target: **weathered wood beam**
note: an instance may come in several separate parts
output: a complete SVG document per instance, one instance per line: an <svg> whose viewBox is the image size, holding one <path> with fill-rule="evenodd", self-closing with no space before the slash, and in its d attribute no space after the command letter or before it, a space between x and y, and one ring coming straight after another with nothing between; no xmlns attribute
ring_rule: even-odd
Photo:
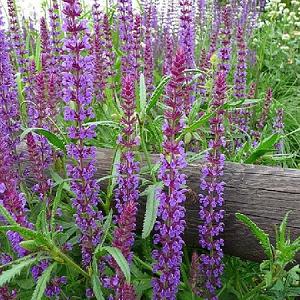
<svg viewBox="0 0 300 300"><path fill-rule="evenodd" d="M253 165L240 164L227 162L225 165L224 180L226 184L224 197L225 201L225 231L223 235L225 242L224 253L255 261L260 261L265 257L260 245L247 228L235 219L235 213L240 212L247 215L263 229L269 233L272 239L274 239L274 226L281 222L286 212L293 210L289 217L288 226L292 238L300 236L300 170L278 168L272 167ZM187 196L186 207L186 214L187 228L185 232L185 242L190 247L199 247L198 242L198 231L199 219L198 215L199 207L198 195L200 191L199 184L200 172L202 161L198 161L189 165L184 172L187 174L187 184L190 190ZM109 175L113 160L113 151L108 149L97 149L97 172L96 177L99 178ZM139 222L141 226L144 213L145 202L142 198L142 204L139 210ZM158 161L158 155L152 155L153 162ZM101 188L105 188L106 183L104 181ZM300 262L300 255L296 258Z"/></svg>

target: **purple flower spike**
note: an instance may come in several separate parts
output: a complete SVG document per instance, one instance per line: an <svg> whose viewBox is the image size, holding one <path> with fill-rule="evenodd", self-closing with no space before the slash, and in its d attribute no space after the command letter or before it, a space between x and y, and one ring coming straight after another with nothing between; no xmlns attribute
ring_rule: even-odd
<svg viewBox="0 0 300 300"><path fill-rule="evenodd" d="M281 134L285 133L284 132L284 119L283 121L284 116L284 112L283 108L278 108L276 111L276 117L274 122L273 127L274 132ZM284 147L283 140L281 139L277 144L276 142L275 148L276 148L278 153L280 154L283 153Z"/></svg>
<svg viewBox="0 0 300 300"><path fill-rule="evenodd" d="M217 299L216 290L221 287L221 280L220 278L224 268L222 263L223 253L222 248L224 241L219 236L224 226L222 220L225 212L221 209L223 202L224 183L221 179L223 173L225 157L221 152L221 148L225 146L223 119L223 111L221 107L224 105L226 96L226 71L220 71L217 75L215 82L214 94L212 104L213 109L216 111L216 115L210 119L210 126L211 132L214 138L210 141L209 146L211 149L207 154L205 159L206 163L202 170L202 174L200 188L206 194L200 194L200 210L199 215L200 219L203 223L199 226L199 242L201 247L209 251L209 254L202 254L200 257L200 266L199 268L200 276L204 281L204 289L200 294L206 299Z"/></svg>
<svg viewBox="0 0 300 300"><path fill-rule="evenodd" d="M101 38L102 34L101 13L99 10L99 5L97 1L93 4L94 33L93 42L94 68L94 90L95 96L97 101L104 101L104 92L106 85L104 79L105 74L104 71L104 62L103 43Z"/></svg>
<svg viewBox="0 0 300 300"><path fill-rule="evenodd" d="M165 48L164 46L165 53L165 57L163 67L163 74L165 75L169 75L170 73L170 68L171 70L174 48L174 43L172 35L169 26L166 26L165 33Z"/></svg>
<svg viewBox="0 0 300 300"><path fill-rule="evenodd" d="M73 159L74 163L67 165L68 174L71 178L71 188L75 196L73 199L73 205L76 210L76 223L81 233L80 240L83 264L86 268L90 265L93 252L100 240L101 232L98 222L102 220L102 214L96 210L99 201L98 197L99 187L95 179L93 178L96 170L95 165L95 149L84 145L86 140L95 137L94 126L84 126L84 122L89 119L94 117L93 111L91 107L93 86L93 56L82 54L91 48L88 40L86 22L80 19L82 10L78 0L64 0L64 29L67 34L64 45L65 54L63 67L64 67L63 81L64 89L64 100L67 105L72 101L75 105L72 107L66 105L64 117L66 121L72 122L72 125L68 128L69 136L74 142L67 147L68 156Z"/></svg>
<svg viewBox="0 0 300 300"><path fill-rule="evenodd" d="M40 199L45 201L51 186L51 180L47 179L45 172L48 168L51 162L52 151L47 141L44 137L36 136L34 137L32 133L27 134L27 146L30 160L32 164L32 173L37 180L38 183L34 185L33 190L38 194Z"/></svg>
<svg viewBox="0 0 300 300"><path fill-rule="evenodd" d="M273 97L273 93L271 88L268 88L267 92L266 92L264 104L260 118L257 124L257 128L260 130L263 130L264 127L269 114L271 105L272 103Z"/></svg>
<svg viewBox="0 0 300 300"><path fill-rule="evenodd" d="M20 27L19 24L17 12L14 0L7 0L8 11L9 17L9 22L10 34L11 42L16 54L17 63L19 70L20 73L25 80L26 80L27 74L27 67L28 61L26 57L27 53L25 49L24 39L22 37L22 32Z"/></svg>
<svg viewBox="0 0 300 300"><path fill-rule="evenodd" d="M236 37L237 41L237 52L238 58L237 65L234 77L235 86L234 84L235 96L239 99L244 99L246 95L246 88L247 66L246 60L247 54L247 47L244 38L244 34L242 26L238 26L237 31Z"/></svg>
<svg viewBox="0 0 300 300"><path fill-rule="evenodd" d="M8 50L8 46L5 33L3 29L3 21L0 8L0 83L1 87L0 94L0 162L0 204L4 206L11 214L18 224L25 227L29 227L30 225L27 220L26 213L26 201L23 194L20 193L18 188L19 178L17 170L18 166L18 157L16 154L16 148L19 142L17 138L17 134L20 128L19 117L19 107L17 98L16 85L13 74ZM25 249L21 248L19 244L22 240L19 234L14 232L9 231L7 234L13 249L19 256L24 256L26 253Z"/></svg>
<svg viewBox="0 0 300 300"><path fill-rule="evenodd" d="M226 74L228 74L230 70L231 49L231 39L232 19L232 14L231 10L229 6L227 6L222 8L222 22L223 26L221 30L222 40L222 46L219 54L221 62L220 66L220 70L222 70L226 72Z"/></svg>
<svg viewBox="0 0 300 300"><path fill-rule="evenodd" d="M121 49L124 53L122 60L122 74L129 74L134 77L135 71L133 66L134 64L133 51L132 53L133 45L133 29L134 25L133 18L133 13L132 0L118 0L119 24L119 28L121 44Z"/></svg>
<svg viewBox="0 0 300 300"><path fill-rule="evenodd" d="M182 187L186 182L186 177L181 171L186 165L183 141L177 141L176 138L183 128L184 100L184 93L182 90L182 86L185 80L184 72L186 63L184 50L178 50L173 60L171 71L171 79L167 87L167 94L165 98L165 104L167 108L164 115L165 119L163 127L164 138L163 145L163 153L161 156L161 166L158 177L164 183L164 189L157 191L157 196L160 202L158 213L158 220L155 225L154 244L162 246L160 248L153 250L152 255L155 261L153 268L153 273L160 273L159 277L155 277L152 282L153 286L153 299L162 299L175 300L180 280L180 266L182 262L182 249L184 242L182 237L185 226L185 209L183 205L186 199L185 194L186 190Z"/></svg>
<svg viewBox="0 0 300 300"><path fill-rule="evenodd" d="M113 77L115 74L114 63L115 63L115 59L113 49L112 39L111 26L109 22L109 18L108 18L107 14L104 14L103 19L103 24L104 44L105 65L106 67L106 77ZM114 82L113 78L111 80L110 86L113 90L114 86Z"/></svg>
<svg viewBox="0 0 300 300"><path fill-rule="evenodd" d="M144 72L146 84L147 92L149 96L153 90L153 79L154 63L153 52L152 37L151 16L151 12L152 6L149 6L146 16L146 21L145 40L144 61Z"/></svg>
<svg viewBox="0 0 300 300"><path fill-rule="evenodd" d="M131 263L133 254L131 250L134 243L135 232L136 224L137 202L132 200L130 200L123 205L123 209L117 221L117 227L114 232L114 238L112 244L115 247L121 250L122 253L128 262ZM133 286L125 281L125 278L121 270L115 261L112 259L111 263L111 267L113 267L117 275L109 280L111 281L110 287L115 290L115 299L134 300L136 299L135 292ZM117 279L118 283L116 286L112 283Z"/></svg>
<svg viewBox="0 0 300 300"><path fill-rule="evenodd" d="M139 145L139 138L135 136L135 125L136 121L135 112L135 99L134 82L130 76L123 78L122 87L122 107L124 115L120 123L124 126L121 134L118 139L118 143L121 145L123 150L120 163L118 167L118 176L117 181L118 185L115 192L116 204L120 221L122 221L122 214L125 208L130 209L131 207L127 207L127 203L132 203L132 206L136 204L139 197L138 185L139 181L138 175L139 169L139 163L135 161L133 149ZM135 227L135 221L132 219L132 226L134 226L131 231L133 232ZM129 259L127 254L125 250L124 256ZM135 217L135 213L134 211L131 218ZM133 242L129 244L132 246ZM129 218L129 214L126 216ZM124 214L123 218L126 217Z"/></svg>
<svg viewBox="0 0 300 300"><path fill-rule="evenodd" d="M41 50L42 48L41 54L42 64L45 69L48 67L49 60L50 58L51 46L49 34L45 18L43 16L40 20L40 26L41 44Z"/></svg>
<svg viewBox="0 0 300 300"><path fill-rule="evenodd" d="M133 66L136 71L135 77L137 81L139 79L140 71L140 61L139 61L141 57L141 24L142 20L140 15L138 14L134 16L134 20L133 37L133 50L134 64Z"/></svg>

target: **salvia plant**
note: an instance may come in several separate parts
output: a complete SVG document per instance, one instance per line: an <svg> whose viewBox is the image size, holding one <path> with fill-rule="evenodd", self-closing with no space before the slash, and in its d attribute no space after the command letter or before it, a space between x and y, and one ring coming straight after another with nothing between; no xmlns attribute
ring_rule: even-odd
<svg viewBox="0 0 300 300"><path fill-rule="evenodd" d="M225 212L229 182L224 177L228 162L299 168L299 117L295 95L299 94L299 48L295 47L299 34L299 3L295 1L281 1L144 0L137 3L131 0L93 1L90 6L79 0L52 0L41 5L42 13L28 17L18 1L8 0L0 6L0 284L0 300L80 299L115 300L154 299L160 300L233 299L296 299L300 296L299 239L288 232L288 216L296 220L293 211L287 212L281 224L275 226L275 233L267 232L240 211ZM236 247L226 236L226 222L233 222L235 212L236 230L250 230L262 247L265 259L259 263L228 255L228 249ZM197 219L189 220L188 209L196 210ZM190 246L188 237L191 230L197 238ZM198 168L190 179L186 167ZM190 180L195 180L197 188L191 189ZM270 52L277 58L270 63ZM287 64L288 73L281 64ZM272 206L269 210L280 211Z"/></svg>

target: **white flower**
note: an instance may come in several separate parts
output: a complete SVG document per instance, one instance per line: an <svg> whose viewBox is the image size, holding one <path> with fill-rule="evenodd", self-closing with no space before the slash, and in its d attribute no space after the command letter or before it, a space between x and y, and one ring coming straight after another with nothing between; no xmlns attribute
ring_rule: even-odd
<svg viewBox="0 0 300 300"><path fill-rule="evenodd" d="M286 33L287 34L283 34L282 36L282 40L289 40L290 39L290 35Z"/></svg>

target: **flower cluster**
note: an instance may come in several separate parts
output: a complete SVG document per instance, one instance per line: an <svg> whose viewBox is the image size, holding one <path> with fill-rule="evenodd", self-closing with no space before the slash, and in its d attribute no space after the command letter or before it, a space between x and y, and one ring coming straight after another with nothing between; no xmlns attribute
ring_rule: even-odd
<svg viewBox="0 0 300 300"><path fill-rule="evenodd" d="M67 279L64 275L60 277L55 277L51 279L47 286L45 290L44 295L49 298L53 297L57 297L60 295L61 291L61 286L66 284L67 283ZM47 260L41 260L38 265L32 267L31 271L34 281L36 282L42 274L48 267L49 265L49 261Z"/></svg>
<svg viewBox="0 0 300 300"><path fill-rule="evenodd" d="M281 134L283 134L284 126L283 117L284 119L284 112L283 108L278 108L276 111L276 117L274 122L273 127L274 132ZM277 143L276 143L275 147L276 147L278 153L282 153L284 147L282 139Z"/></svg>
<svg viewBox="0 0 300 300"><path fill-rule="evenodd" d="M16 149L18 142L16 135L20 128L20 124L18 118L18 109L19 109L16 90L16 84L13 77L12 68L8 51L8 46L5 33L2 28L3 24L2 16L0 11L0 41L1 45L0 54L0 83L1 87L0 96L0 162L0 204L4 206L11 214L19 225L29 227L26 215L26 201L23 194L20 193L18 188L19 186L18 164L16 152ZM27 251L18 245L22 240L18 233L9 231L8 236L14 251L20 256L24 256Z"/></svg>
<svg viewBox="0 0 300 300"><path fill-rule="evenodd" d="M223 112L222 107L224 104L226 96L226 71L219 71L214 84L214 92L212 106L216 111L216 115L210 119L210 127L213 138L209 143L210 150L206 155L206 163L202 169L202 174L200 188L206 194L200 194L200 210L199 215L200 219L203 223L199 226L200 246L209 251L209 254L203 254L199 257L201 261L199 270L200 276L204 282L204 289L201 293L204 298L213 300L217 298L216 293L216 289L221 287L221 282L220 277L223 271L223 266L222 262L223 254L222 248L224 241L219 236L222 231L224 226L222 222L224 212L221 208L224 202L223 197L224 183L221 179L223 172L225 156L221 153L221 148L225 145L223 119Z"/></svg>
<svg viewBox="0 0 300 300"><path fill-rule="evenodd" d="M244 99L246 95L245 96L246 90L246 80L247 72L246 74L247 68L246 58L247 54L247 47L244 38L244 34L242 26L238 26L236 35L237 45L237 64L235 73L234 78L234 84L235 82L234 88L235 92L234 93L236 98L240 99Z"/></svg>
<svg viewBox="0 0 300 300"><path fill-rule="evenodd" d="M115 75L114 66L114 55L112 41L111 24L110 26L109 19L107 15L108 14L104 14L103 19L103 24L104 44L104 51L105 59L106 71L106 75L107 77L111 77ZM114 85L114 84L113 79L110 85L113 89Z"/></svg>
<svg viewBox="0 0 300 300"><path fill-rule="evenodd" d="M149 6L148 11L147 9L146 19L145 40L144 61L144 72L146 84L147 92L149 95L153 90L153 73L154 65L153 56L152 35L151 16L151 12L152 6Z"/></svg>
<svg viewBox="0 0 300 300"><path fill-rule="evenodd" d="M121 48L124 53L122 57L122 70L123 74L129 74L133 77L135 73L136 75L136 70L134 68L133 47L133 28L134 26L132 0L118 0L119 22L119 30L121 42Z"/></svg>
<svg viewBox="0 0 300 300"><path fill-rule="evenodd" d="M257 124L257 129L262 130L264 127L269 113L273 98L273 93L271 88L268 88L268 89L265 96L264 104L261 115L260 116L259 120Z"/></svg>
<svg viewBox="0 0 300 300"><path fill-rule="evenodd" d="M180 22L179 43L180 47L185 50L186 56L186 63L188 68L192 68L194 65L194 57L195 37L193 21L192 12L194 8L193 5L193 1L189 0L181 0L179 1L180 7Z"/></svg>
<svg viewBox="0 0 300 300"><path fill-rule="evenodd" d="M9 16L10 34L11 42L16 53L16 57L20 74L22 74L23 78L26 80L27 67L28 61L26 57L27 52L26 51L23 38L22 37L22 33L20 28L19 25L16 8L14 0L7 0L8 12Z"/></svg>
<svg viewBox="0 0 300 300"><path fill-rule="evenodd" d="M169 26L166 26L164 34L165 35L165 39L164 43L165 45L164 49L165 53L165 57L163 67L163 74L165 75L169 75L172 64L173 55L174 49L174 43L172 35Z"/></svg>
<svg viewBox="0 0 300 300"><path fill-rule="evenodd" d="M105 72L104 71L104 56L103 43L101 39L102 31L102 20L98 2L96 1L93 6L94 31L93 40L93 44L94 66L94 94L97 101L104 101L104 90L106 85L104 79Z"/></svg>
<svg viewBox="0 0 300 300"><path fill-rule="evenodd" d="M47 68L48 66L48 61L50 57L51 47L50 39L48 30L46 22L46 20L43 16L40 20L40 27L41 45L41 55L42 55L41 59L43 68Z"/></svg>
<svg viewBox="0 0 300 300"><path fill-rule="evenodd" d="M222 15L222 23L223 25L221 31L221 36L222 36L221 40L222 46L220 50L219 56L221 61L220 68L220 70L224 70L227 74L230 70L231 49L232 20L231 21L232 16L232 12L229 6L224 6L221 11Z"/></svg>
<svg viewBox="0 0 300 300"><path fill-rule="evenodd" d="M38 183L34 185L33 189L38 195L40 199L46 201L47 194L51 186L51 180L47 178L45 172L48 168L51 163L51 159L52 151L50 146L45 138L37 136L33 136L30 132L27 136L27 145L29 156L29 158L32 163L32 173L36 178Z"/></svg>
<svg viewBox="0 0 300 300"><path fill-rule="evenodd" d="M137 202L133 200L130 200L123 204L123 209L121 213L117 219L117 227L114 232L112 246L116 247L120 249L126 260L131 264L132 258L132 247L134 243L135 232L136 224ZM115 290L115 299L136 300L134 288L131 284L127 283L122 272L120 268L115 261L111 258L110 264L116 273L113 277L109 279L109 287ZM118 285L114 284L114 282L118 282ZM127 295L127 297L124 296Z"/></svg>
<svg viewBox="0 0 300 300"><path fill-rule="evenodd" d="M134 17L133 37L133 49L132 49L134 61L133 66L136 71L135 77L137 81L139 79L140 69L140 61L139 61L141 57L141 47L140 47L142 39L142 19L140 14L136 14ZM150 47L150 52L152 49L151 44L151 40L149 45L147 46ZM148 54L151 55L151 53ZM145 51L146 53L146 48Z"/></svg>
<svg viewBox="0 0 300 300"><path fill-rule="evenodd" d="M81 232L80 244L82 253L83 265L87 268L91 261L93 250L100 241L101 231L98 223L102 218L101 212L96 212L96 207L99 201L98 198L99 187L95 179L93 179L96 170L95 165L95 149L84 145L84 141L95 136L94 126L85 126L84 121L95 116L90 106L92 101L93 81L93 58L89 55L85 56L81 55L84 51L91 49L88 40L86 22L79 19L82 11L80 4L77 0L64 0L64 29L67 33L67 37L64 44L64 49L66 53L64 56L64 72L63 76L64 94L64 100L67 105L65 109L65 120L74 123L68 128L69 136L74 142L68 146L67 151L68 155L74 160L74 163L67 165L68 174L72 179L71 188L75 196L73 200L73 205L76 210L76 223ZM75 104L73 107L68 106L71 101Z"/></svg>
<svg viewBox="0 0 300 300"><path fill-rule="evenodd" d="M186 165L184 147L182 141L177 141L176 138L183 128L184 101L183 96L182 86L185 80L184 72L186 63L184 50L178 50L173 60L171 71L171 79L167 87L167 94L165 98L165 104L167 108L164 115L165 120L163 127L164 138L163 145L163 153L160 160L161 164L158 177L163 182L165 189L158 190L157 197L160 202L158 212L158 220L155 225L154 244L162 246L161 248L153 250L152 255L155 261L152 272L161 274L153 279L153 299L176 299L176 296L180 279L180 267L182 260L182 249L184 242L182 237L185 226L184 215L185 217L185 208L182 206L186 199L184 186L186 182L186 177L181 171Z"/></svg>
<svg viewBox="0 0 300 300"><path fill-rule="evenodd" d="M124 115L121 120L121 124L124 126L122 133L118 138L118 144L122 146L123 149L119 166L118 167L118 177L117 181L118 187L115 192L116 205L119 215L123 210L124 204L130 201L136 202L139 198L138 187L138 181L139 163L135 161L134 157L133 148L139 145L139 137L135 136L135 125L136 121L135 110L135 97L134 82L131 76L126 76L122 82L122 107Z"/></svg>

